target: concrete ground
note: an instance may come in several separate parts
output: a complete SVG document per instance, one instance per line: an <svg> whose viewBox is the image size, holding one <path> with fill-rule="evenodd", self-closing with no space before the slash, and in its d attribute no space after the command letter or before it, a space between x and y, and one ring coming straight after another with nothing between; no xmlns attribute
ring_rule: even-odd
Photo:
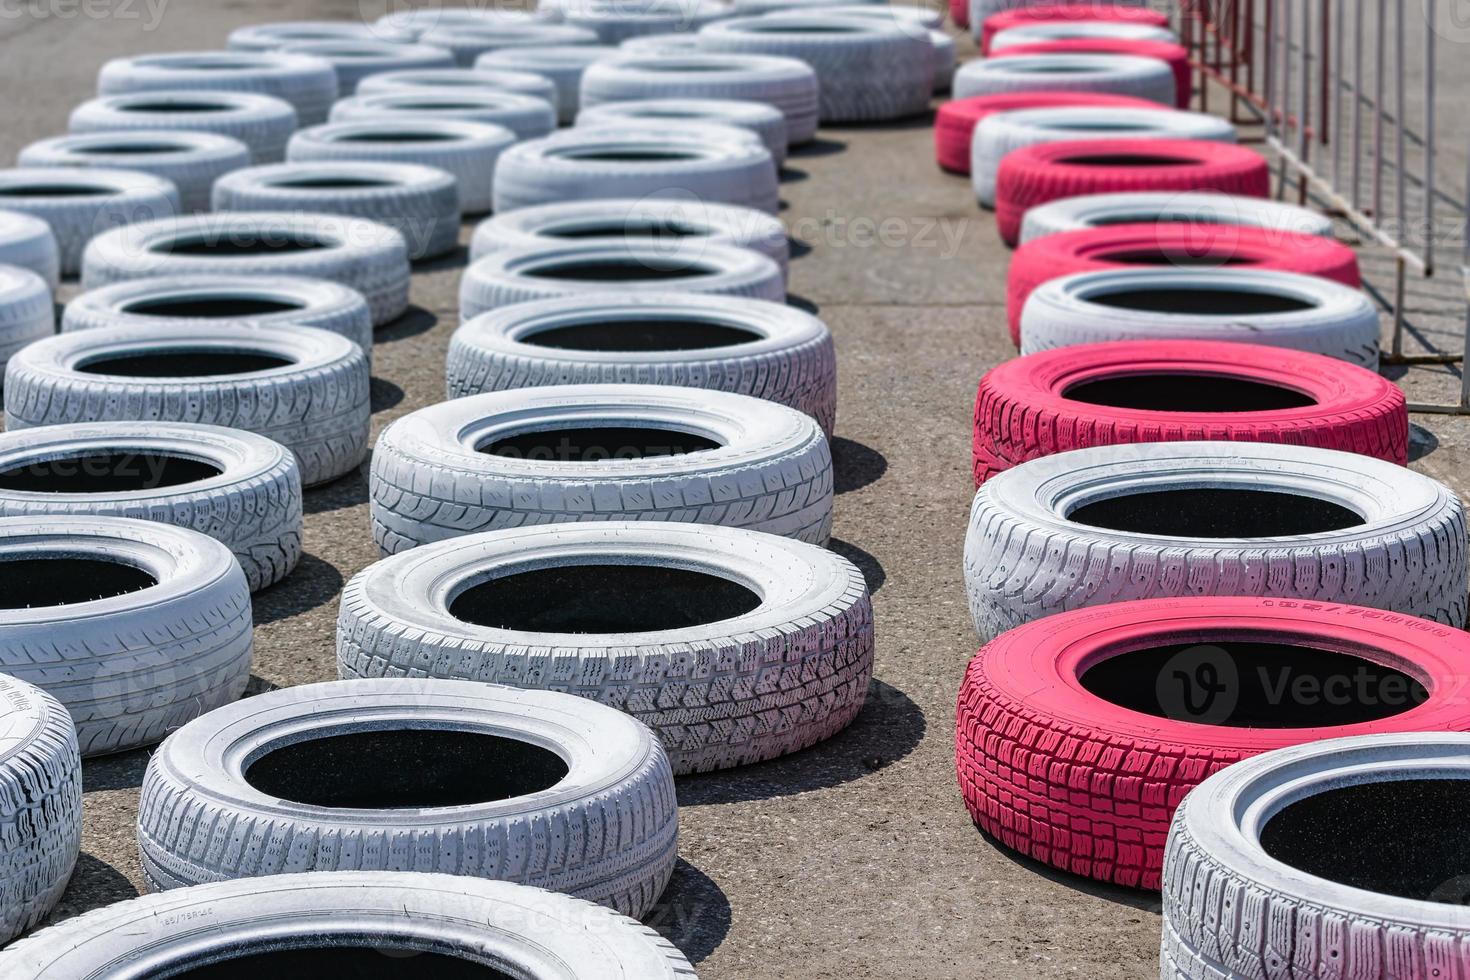
<svg viewBox="0 0 1470 980"><path fill-rule="evenodd" d="M989 216L976 210L966 179L941 174L934 166L928 117L891 127L825 128L817 142L795 152L782 189L797 255L791 277L792 302L817 311L836 335L840 367L835 548L861 565L875 593L878 661L869 703L855 725L830 742L789 758L740 770L679 780L683 858L653 922L687 953L703 978L1138 978L1157 974L1158 906L1156 895L1101 885L1050 870L1000 847L975 830L958 797L951 758L955 693L976 643L966 612L960 558L969 500L970 409L976 382L986 368L1015 354L1005 337L1002 305L1007 258ZM234 26L275 20L358 17L353 0L64 0L0 6L0 82L7 93L0 151L7 160L30 140L63 132L70 108L92 94L96 69L108 58L129 53L219 47ZM307 494L306 557L290 579L256 597L255 691L334 678L333 635L338 596L345 580L377 558L368 529L365 479L360 473ZM441 398L443 353L457 319L456 286L465 259L463 252L415 272L411 314L378 332L373 390L375 428ZM132 831L145 751L86 764L85 831L81 863L53 921L135 895L142 886ZM1416 416L1417 468L1462 484L1467 440L1462 426ZM1419 310L1433 343L1453 344L1464 299L1456 280L1425 284ZM1407 377L1415 397L1443 397L1458 382L1437 368ZM1369 270L1384 286L1392 264L1370 256Z"/></svg>

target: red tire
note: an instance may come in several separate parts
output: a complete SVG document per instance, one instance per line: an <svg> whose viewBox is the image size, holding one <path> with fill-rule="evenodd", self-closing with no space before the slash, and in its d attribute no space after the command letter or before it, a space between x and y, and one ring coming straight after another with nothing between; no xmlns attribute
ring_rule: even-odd
<svg viewBox="0 0 1470 980"><path fill-rule="evenodd" d="M949 0L949 9L952 21L958 28L969 28L969 0Z"/></svg>
<svg viewBox="0 0 1470 980"><path fill-rule="evenodd" d="M934 130L936 158L940 167L954 173L969 174L971 169L971 146L974 130L981 120L992 113L1026 109L1078 106L1141 108L1169 111L1166 107L1147 99L1103 93L1029 92L1025 93L1006 93L969 97L945 102L937 111Z"/></svg>
<svg viewBox="0 0 1470 980"><path fill-rule="evenodd" d="M1008 267L1007 314L1011 338L1019 347L1021 313L1026 299L1035 288L1054 278L1081 272L1137 265L1212 265L1289 271L1330 279L1357 288L1361 283L1356 253L1349 247L1330 238L1262 228L1209 224L1153 223L1107 226L1045 236L1020 245Z"/></svg>
<svg viewBox="0 0 1470 980"><path fill-rule="evenodd" d="M1203 341L1118 341L1058 348L1011 359L986 373L979 384L975 405L972 462L976 485L1007 469L1036 458L1093 446L1182 441L1246 441L1317 447L1357 453L1404 465L1407 461L1408 421L1404 394L1398 386L1374 372L1319 354L1247 344Z"/></svg>
<svg viewBox="0 0 1470 980"><path fill-rule="evenodd" d="M1423 619L1348 605L1285 599L1191 597L1119 603L1063 613L1008 631L982 649L970 664L958 698L955 762L962 795L977 825L1007 846L1063 870L1118 884L1158 890L1169 819L1186 792L1216 771L1260 752L1327 738L1388 732L1470 731L1470 634ZM1311 694L1302 678L1313 678L1320 688Z"/></svg>
<svg viewBox="0 0 1470 980"><path fill-rule="evenodd" d="M1162 27L1168 27L1167 14L1142 7L1123 6L1106 3L1077 2L1075 3L1047 4L1004 11L987 17L982 26L981 53L989 57L991 39L1002 30L1031 23L1061 20L1123 22Z"/></svg>
<svg viewBox="0 0 1470 980"><path fill-rule="evenodd" d="M1176 106L1187 109L1192 99L1192 74L1187 51L1182 45L1162 41L1101 38L1077 38L1015 45L997 49L991 57L1046 54L1091 53L1126 55L1155 58L1167 62L1176 77Z"/></svg>
<svg viewBox="0 0 1470 980"><path fill-rule="evenodd" d="M999 233L1007 244L1015 245L1026 210L1055 199L1098 193L1146 191L1213 191L1251 197L1265 197L1269 191L1269 174L1266 159L1250 148L1208 141L1155 139L1119 139L1056 142L1032 145L1007 154L997 171L995 209Z"/></svg>

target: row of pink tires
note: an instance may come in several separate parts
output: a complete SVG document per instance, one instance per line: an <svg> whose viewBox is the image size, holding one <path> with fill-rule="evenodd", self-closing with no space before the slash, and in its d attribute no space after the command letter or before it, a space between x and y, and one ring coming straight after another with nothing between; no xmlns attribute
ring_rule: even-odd
<svg viewBox="0 0 1470 980"><path fill-rule="evenodd" d="M1369 368L1376 366L1377 317L1348 341L1340 328L1328 350L1293 343L1272 308L1199 309L1225 296L1188 282L1195 310L1159 300L1188 277L1218 286L1243 269L1284 280L1325 280L1321 295L1353 293L1361 283L1354 253L1315 226L1287 226L1242 199L1264 197L1268 187L1265 160L1236 146L1169 140L1050 141L1011 152L1001 161L994 188L1000 237L1018 248L1007 271L1009 335L1024 355L992 369L982 379L975 403L973 464L976 487L965 573L976 627L987 643L970 664L957 702L956 766L964 801L979 827L1004 845L1067 872L1164 893L1161 971L1164 979L1470 976L1470 925L1456 912L1469 890L1470 854L1450 815L1470 803L1470 700L1464 507L1447 487L1407 470L1409 428L1403 392ZM1141 311L1153 330L1094 331L1066 342L1030 332L1053 327L1028 304L1073 284L1111 276L1157 308ZM1119 107L1127 96L1051 91L961 98L940 109L936 124L936 159L962 174L976 123L993 114L1050 106ZM1121 21L1153 22L1134 8L1034 7L991 15L981 31L987 45L1002 29L1110 11ZM1203 220L1205 191L1235 220ZM1082 304L1060 308L1084 323L1107 316ZM1123 302L1109 314L1121 322L1136 314Z"/></svg>

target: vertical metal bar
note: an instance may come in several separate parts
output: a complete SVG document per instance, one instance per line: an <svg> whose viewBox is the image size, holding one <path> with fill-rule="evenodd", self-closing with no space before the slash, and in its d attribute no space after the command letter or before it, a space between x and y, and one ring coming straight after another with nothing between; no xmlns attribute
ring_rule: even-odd
<svg viewBox="0 0 1470 980"><path fill-rule="evenodd" d="M1318 142L1326 146L1335 135L1335 130L1329 125L1329 117L1331 70L1334 60L1331 48L1331 27L1335 20L1331 12L1331 0L1322 0L1320 7L1320 39L1318 44L1320 64L1318 73L1319 81L1319 102L1317 119L1318 135Z"/></svg>
<svg viewBox="0 0 1470 980"><path fill-rule="evenodd" d="M1436 105L1437 39L1435 3L1424 4L1425 25L1425 65L1423 98L1424 110L1424 162L1423 243L1422 256L1427 276L1433 273L1435 256L1435 221L1434 217L1436 190ZM1470 195L1470 185L1466 192Z"/></svg>
<svg viewBox="0 0 1470 980"><path fill-rule="evenodd" d="M1385 0L1377 0L1376 54L1375 58L1373 139L1374 143L1373 166L1372 218L1376 224L1382 221L1383 173L1383 147L1385 122L1383 109L1386 69L1386 21L1387 6Z"/></svg>
<svg viewBox="0 0 1470 980"><path fill-rule="evenodd" d="M1333 20L1334 36L1333 42L1335 49L1331 75L1332 101L1331 105L1333 118L1332 131L1333 144L1331 173L1333 187L1341 192L1343 148L1342 129L1343 112L1342 107L1344 98L1342 64L1345 57L1344 40L1344 24L1346 11L1342 10Z"/></svg>
<svg viewBox="0 0 1470 980"><path fill-rule="evenodd" d="M1311 19L1313 0L1302 0L1300 53L1301 75L1299 106L1297 117L1297 157L1302 166L1310 165L1310 155L1309 132L1312 128L1311 100L1313 88L1312 78L1315 49ZM1302 174L1298 172L1298 203L1305 206L1307 199L1307 182Z"/></svg>
<svg viewBox="0 0 1470 980"><path fill-rule="evenodd" d="M1405 89L1405 59L1407 46L1405 34L1404 0L1395 0L1395 46L1394 92L1396 124L1395 164L1396 172L1395 194L1397 198L1395 210L1396 229L1391 233L1394 240L1401 245L1406 241L1407 204L1406 129L1407 123Z"/></svg>
<svg viewBox="0 0 1470 980"><path fill-rule="evenodd" d="M1362 212L1362 166L1363 162L1362 141L1362 91L1364 55L1363 46L1363 7L1366 0L1355 0L1354 45L1355 49L1352 90L1352 144L1351 148L1352 180L1351 204L1354 211Z"/></svg>

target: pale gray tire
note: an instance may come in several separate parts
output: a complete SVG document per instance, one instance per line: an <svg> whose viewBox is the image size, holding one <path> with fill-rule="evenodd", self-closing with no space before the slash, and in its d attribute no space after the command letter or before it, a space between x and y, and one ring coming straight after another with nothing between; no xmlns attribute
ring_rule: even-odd
<svg viewBox="0 0 1470 980"><path fill-rule="evenodd" d="M136 129L209 132L237 139L249 147L253 164L281 162L287 140L298 124L295 110L290 103L272 96L242 92L173 90L159 90L99 97L80 104L70 115L69 130L75 134L124 131Z"/></svg>
<svg viewBox="0 0 1470 980"><path fill-rule="evenodd" d="M503 249L489 254L468 266L461 279L459 300L461 321L512 303L616 290L628 294L668 291L675 284L679 291L751 297L780 303L785 301L785 282L780 268L768 257L744 248L707 241L678 241L671 243L605 240L601 242L571 242ZM623 278L612 279L610 272L622 272Z"/></svg>
<svg viewBox="0 0 1470 980"><path fill-rule="evenodd" d="M358 344L370 358L373 344L373 324L367 302L357 290L323 279L286 276L262 277L196 274L179 276L161 276L119 282L82 293L65 306L61 324L62 332L122 326L146 330L158 326L187 326L204 331L214 327L263 326L281 328L306 326L334 332Z"/></svg>
<svg viewBox="0 0 1470 980"><path fill-rule="evenodd" d="M502 126L514 132L518 140L535 139L551 133L556 127L556 115L552 105L542 98L508 91L454 90L429 89L388 91L339 100L332 108L330 122L342 122L388 118L410 121L441 119L484 123Z"/></svg>
<svg viewBox="0 0 1470 980"><path fill-rule="evenodd" d="M1170 29L1149 24L1109 21L1063 20L1036 22L1012 27L995 34L990 43L991 52L1012 46L1064 40L1093 39L1152 41L1179 43L1179 37Z"/></svg>
<svg viewBox="0 0 1470 980"><path fill-rule="evenodd" d="M31 684L0 673L0 781L0 837L7 845L0 853L0 944L6 943L38 924L61 898L79 855L82 820L81 766L75 728L68 712L55 698ZM0 969L7 977L14 976L0 959Z"/></svg>
<svg viewBox="0 0 1470 980"><path fill-rule="evenodd" d="M142 958L166 971L189 970L289 948L308 952L361 947L383 956L383 965L402 961L388 958L428 952L525 977L562 976L577 980L695 980L695 970L675 947L650 928L600 906L528 886L434 874L374 871L321 872L213 883L115 903L54 925L0 951L0 972L10 980L44 980L85 976L101 980L123 980ZM200 957L201 939L212 951Z"/></svg>
<svg viewBox="0 0 1470 980"><path fill-rule="evenodd" d="M832 468L828 444L815 420L800 411L744 395L652 385L599 384L554 386L494 392L447 401L406 415L385 428L374 450L370 478L370 512L375 540L385 555L480 531L567 522L639 520L723 525L776 534L819 545L828 543L832 517ZM702 451L636 458L547 459L532 451L516 456L493 455L476 449L515 434L607 426L649 429L651 439L697 435L716 446Z"/></svg>
<svg viewBox="0 0 1470 980"><path fill-rule="evenodd" d="M985 642L1007 630L1061 611L1138 599L1193 595L1270 596L1380 608L1462 627L1466 611L1466 534L1464 508L1449 488L1406 468L1357 454L1305 447L1266 444L1183 442L1083 449L1032 460L987 480L974 497L964 555L964 573L974 625ZM1260 491L1304 497L1358 513L1363 522L1335 530L1267 537L1184 537L1080 524L1069 517L1083 506L1137 494L1182 489Z"/></svg>
<svg viewBox="0 0 1470 980"><path fill-rule="evenodd" d="M330 62L318 57L286 52L196 51L143 55L109 60L98 73L98 94L103 96L162 89L195 92L222 90L270 95L292 104L300 125L314 125L326 120L328 110L339 94L336 72Z"/></svg>
<svg viewBox="0 0 1470 980"><path fill-rule="evenodd" d="M93 564L45 599L57 603L0 610L0 672L42 688L62 703L72 716L82 757L92 757L154 744L185 722L241 697L248 681L252 647L251 602L246 578L230 549L204 534L169 524L124 518L51 515L0 519L0 557L7 561L83 561L129 568L126 584L101 577ZM139 587L147 577L156 584Z"/></svg>
<svg viewBox="0 0 1470 980"><path fill-rule="evenodd" d="M440 94L458 91L504 91L532 96L555 104L557 97L556 85L546 77L525 71L454 68L380 73L363 79L358 88L358 94L366 95L386 92L440 90Z"/></svg>
<svg viewBox="0 0 1470 980"><path fill-rule="evenodd" d="M520 24L542 22L554 22L556 17L540 3L535 11L482 8L462 8L424 7L393 12L379 18L370 25L370 30L407 31L417 38L427 31L437 28L459 26L474 28L491 28L507 24Z"/></svg>
<svg viewBox="0 0 1470 980"><path fill-rule="evenodd" d="M20 151L17 163L23 167L99 167L143 172L169 181L177 188L183 213L209 211L211 189L216 179L227 173L249 166L251 161L250 150L243 142L223 135L172 130L136 130L129 132L111 132L61 136L31 143Z"/></svg>
<svg viewBox="0 0 1470 980"><path fill-rule="evenodd" d="M500 156L494 182L494 209L498 214L520 208L568 201L613 198L642 198L705 201L749 207L774 215L779 208L779 181L773 157L753 132L728 126L640 123L622 125L573 128L542 139L517 144Z"/></svg>
<svg viewBox="0 0 1470 980"><path fill-rule="evenodd" d="M779 168L787 157L786 123L784 114L769 104L744 100L688 99L666 99L662 100L640 100L621 103L604 103L579 112L576 121L577 125L608 125L670 124L675 126L690 122L732 126L748 130L756 134L771 155Z"/></svg>
<svg viewBox="0 0 1470 980"><path fill-rule="evenodd" d="M781 110L786 117L789 145L801 145L815 138L820 104L818 76L811 66L796 58L706 52L695 54L625 54L593 64L583 75L580 104L585 108L605 103L645 99L698 98L749 100L767 103Z"/></svg>
<svg viewBox="0 0 1470 980"><path fill-rule="evenodd" d="M599 44L597 32L581 27L543 22L513 23L483 28L458 25L436 28L425 32L421 37L422 43L439 46L451 52L457 65L462 68L469 68L475 65L477 58L486 53L509 48L593 44Z"/></svg>
<svg viewBox="0 0 1470 980"><path fill-rule="evenodd" d="M450 52L441 47L420 44L348 39L295 42L282 45L278 50L321 58L332 64L337 77L339 98L351 97L355 92L361 80L376 73L399 70L419 70L454 67L455 62Z"/></svg>
<svg viewBox="0 0 1470 980"><path fill-rule="evenodd" d="M410 272L405 239L398 231L378 223L339 215L252 212L202 215L184 219L147 222L118 229L92 241L84 258L83 289L91 290L117 282L163 275L202 275L298 276L326 279L353 288L367 300L375 327L396 319L407 309ZM251 246L306 244L302 249L254 252ZM175 253L176 246L191 250L186 254Z"/></svg>
<svg viewBox="0 0 1470 980"><path fill-rule="evenodd" d="M935 51L926 31L873 18L836 16L820 11L809 14L735 18L716 22L700 31L702 45L711 52L753 54L795 58L812 66L819 80L819 116L822 122L855 122L882 121L915 115L927 111L934 87Z"/></svg>
<svg viewBox="0 0 1470 980"><path fill-rule="evenodd" d="M996 174L1004 157L1011 152L1028 146L1046 143L1095 139L1183 139L1234 144L1237 139L1235 127L1227 120L1211 114L1179 110L1094 106L1082 107L1053 107L994 113L983 118L975 128L971 144L971 178L977 201L991 209L995 203Z"/></svg>
<svg viewBox="0 0 1470 980"><path fill-rule="evenodd" d="M619 48L603 45L573 45L514 48L503 49L485 54L476 59L474 69L485 71L511 71L537 74L552 83L555 89L555 97L552 101L558 123L566 126L573 122L580 107L580 87L584 72L591 65L618 55Z"/></svg>
<svg viewBox="0 0 1470 980"><path fill-rule="evenodd" d="M415 31L396 30L390 26L374 26L346 21L315 20L279 22L244 26L231 31L226 40L226 49L241 51L264 51L277 50L288 44L318 41L369 41L400 44L411 44L417 39Z"/></svg>
<svg viewBox="0 0 1470 980"><path fill-rule="evenodd" d="M297 132L288 146L287 156L290 163L317 163L341 160L404 163L433 167L453 175L457 185L460 209L466 214L480 214L491 210L494 171L500 154L517 141L514 133L504 127L489 124L443 120L412 120L406 118L367 120L326 124ZM459 231L456 224L455 245Z"/></svg>
<svg viewBox="0 0 1470 980"><path fill-rule="evenodd" d="M1084 195L1051 201L1028 210L1023 219L1021 243L1051 234L1114 224L1167 222L1256 227L1279 231L1286 235L1317 235L1330 238L1334 236L1333 221L1326 216L1302 207L1278 201L1214 193L1135 192Z"/></svg>
<svg viewBox="0 0 1470 980"><path fill-rule="evenodd" d="M954 76L958 67L958 60L954 39L943 31L932 30L927 33L934 52L934 77L933 92L937 94L949 92L952 88Z"/></svg>
<svg viewBox="0 0 1470 980"><path fill-rule="evenodd" d="M1200 339L1276 346L1322 354L1375 370L1379 360L1379 315L1372 302L1363 291L1323 278L1272 269L1140 268L1078 273L1048 281L1029 294L1021 313L1021 353L1114 340ZM1169 311L1121 305L1123 301L1103 302L1106 297L1126 294L1147 296L1152 292L1178 295L1199 294L1200 300ZM1255 298L1264 305L1278 303L1279 311L1240 313L1195 311L1221 308L1229 295Z"/></svg>
<svg viewBox="0 0 1470 980"><path fill-rule="evenodd" d="M830 440L834 429L836 409L836 359L830 330L817 318L792 307L755 299L682 293L655 293L639 296L610 292L519 304L483 314L462 325L450 339L446 372L448 397L455 398L491 391L564 384L626 383L668 385L733 392L775 402L812 415Z"/></svg>
<svg viewBox="0 0 1470 980"><path fill-rule="evenodd" d="M611 198L522 208L488 218L475 227L469 251L472 262L502 249L567 243L570 238L582 243L648 240L666 247L669 241L693 244L706 241L749 248L775 261L786 278L791 247L783 223L773 215L751 208L697 201Z"/></svg>
<svg viewBox="0 0 1470 980"><path fill-rule="evenodd" d="M643 35L630 38L620 43L617 50L630 54L669 54L698 53L704 51L697 32L677 32Z"/></svg>
<svg viewBox="0 0 1470 980"><path fill-rule="evenodd" d="M60 281L60 254L56 239L49 224L41 218L21 212L0 209L0 264L15 266L36 273L54 294Z"/></svg>
<svg viewBox="0 0 1470 980"><path fill-rule="evenodd" d="M296 565L301 553L303 511L300 471L293 454L278 443L246 431L215 426L149 421L81 422L0 433L0 517L24 517L43 520L53 515L133 517L190 528L225 544L239 561L252 593L283 579ZM167 460L201 464L217 471L206 475L191 469L168 481ZM90 489L80 489L83 475L97 478Z"/></svg>
<svg viewBox="0 0 1470 980"><path fill-rule="evenodd" d="M850 5L852 0L735 0L733 6L737 16L755 16L776 13L796 13L824 15L837 7ZM870 0L865 6L881 6L884 0Z"/></svg>
<svg viewBox="0 0 1470 980"><path fill-rule="evenodd" d="M367 454L369 425L369 371L363 349L340 335L307 327L184 327L115 327L66 333L33 343L11 358L6 370L5 411L7 430L77 422L129 420L200 423L242 429L275 440L295 453L305 487L329 481L355 469ZM186 354L263 355L286 364L215 376L127 375L100 373L100 365L110 359Z"/></svg>
<svg viewBox="0 0 1470 980"><path fill-rule="evenodd" d="M629 713L659 734L676 775L734 767L771 759L815 745L851 724L864 702L872 671L873 633L871 600L862 574L848 559L814 546L766 534L707 525L625 522L613 524L527 528L456 538L379 561L353 577L343 594L337 626L338 669L343 678L443 677L570 693ZM736 616L711 603L702 622L659 629L640 628L636 615L617 617L627 630L595 633L565 628L569 621L522 629L460 619L450 611L458 590L446 583L479 583L528 571L593 564L609 573L600 602L621 608L618 568L632 566L696 571L745 586L757 601Z"/></svg>
<svg viewBox="0 0 1470 980"><path fill-rule="evenodd" d="M636 917L648 911L666 886L676 860L677 808L670 761L650 729L619 711L566 694L452 680L398 678L315 683L261 694L198 719L171 735L151 757L143 779L138 808L138 841L144 876L152 891L216 881L306 871L391 871L443 873L516 882L569 894ZM536 789L481 802L420 806L333 804L332 788L311 785L313 773L292 771L303 742L335 757L340 787L373 793L382 784L385 759L329 746L333 739L373 734L416 760L399 771L406 782L443 760L449 769L470 761L413 747L413 733L427 730L496 738L511 762L504 768ZM273 793L256 788L264 762L297 746L272 773ZM293 792L327 802L298 802ZM520 753L535 754L520 766Z"/></svg>
<svg viewBox="0 0 1470 980"><path fill-rule="evenodd" d="M74 277L81 271L84 250L94 237L132 223L175 218L182 209L178 191L170 181L137 171L99 168L61 167L29 167L0 170L0 203L5 209L27 213L48 223L58 245L61 275Z"/></svg>
<svg viewBox="0 0 1470 980"><path fill-rule="evenodd" d="M926 40L931 45L934 73L932 92L937 93L946 92L950 89L957 64L957 58L954 40L950 35L938 29L941 19L937 11L911 6L892 6L880 3L824 6L815 11L801 7L777 9L763 15L769 18L825 19L829 17L871 19L890 27L898 28L908 35Z"/></svg>
<svg viewBox="0 0 1470 980"><path fill-rule="evenodd" d="M1261 840L1271 821L1285 810L1328 793L1403 781L1470 779L1470 734L1428 732L1385 734L1321 740L1264 753L1222 769L1188 793L1174 814L1165 848L1162 906L1161 977L1165 980L1281 976L1317 980L1348 976L1452 976L1470 936L1461 900L1465 885L1459 868L1446 867L1441 898L1422 899L1386 893L1321 877L1273 857ZM1320 845L1329 850L1338 842L1327 838Z"/></svg>
<svg viewBox="0 0 1470 980"><path fill-rule="evenodd" d="M952 89L955 98L1012 93L1055 91L1105 93L1143 98L1171 108L1176 106L1177 92L1175 76L1168 63L1154 58L1122 55L1077 53L1073 54L1041 54L971 60L958 68L955 74Z"/></svg>
<svg viewBox="0 0 1470 980"><path fill-rule="evenodd" d="M0 368L16 352L36 340L51 336L56 332L56 319L52 293L43 279L31 270L0 263Z"/></svg>
<svg viewBox="0 0 1470 980"><path fill-rule="evenodd" d="M400 232L406 243L409 260L418 260L438 256L457 248L460 220L460 196L455 175L438 167L409 163L354 160L332 160L264 165L237 170L216 181L211 199L216 212L297 212L344 215L372 221Z"/></svg>
<svg viewBox="0 0 1470 980"><path fill-rule="evenodd" d="M818 13L842 16L854 16L871 17L915 23L929 30L940 30L944 22L944 14L939 10L923 6L894 4L879 2L862 3L840 2L833 5L823 5Z"/></svg>
<svg viewBox="0 0 1470 980"><path fill-rule="evenodd" d="M602 44L616 45L630 38L672 32L694 32L706 25L731 15L733 11L728 5L717 0L568 0L558 6L562 22L593 31Z"/></svg>

